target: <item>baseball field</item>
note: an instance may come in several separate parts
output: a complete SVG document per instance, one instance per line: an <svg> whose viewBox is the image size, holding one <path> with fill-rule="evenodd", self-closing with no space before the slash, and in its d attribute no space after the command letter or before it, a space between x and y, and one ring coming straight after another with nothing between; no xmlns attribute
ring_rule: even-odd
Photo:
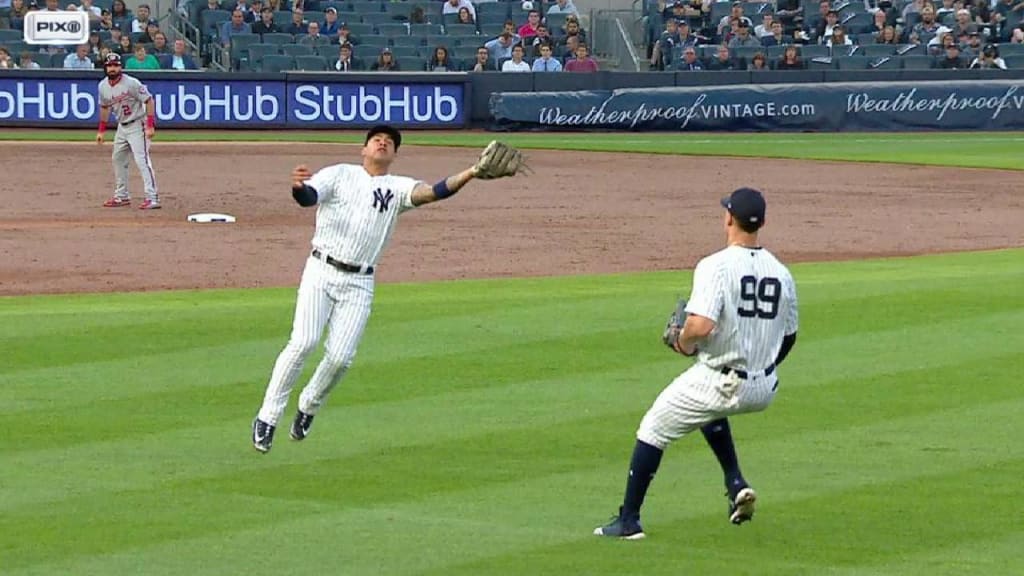
<svg viewBox="0 0 1024 576"><path fill-rule="evenodd" d="M783 135L515 134L496 136L528 149L535 175L472 185L451 200L404 215L380 268L374 311L354 365L301 445L280 430L272 453L262 457L250 447L249 429L275 358L288 337L298 281L314 221L288 197L288 169L304 160L315 167L358 159L358 134L159 133L152 153L165 204L160 212L99 208L111 189L110 149L91 144L92 132L0 132L0 447L0 575L215 575L291 573L374 575L915 575L1024 575L1019 483L1024 475L1024 224L1024 134ZM718 464L700 437L684 438L669 449L644 508L644 542L596 539L590 531L617 511L638 420L661 389L690 362L660 345L661 328L677 297L688 292L694 262L723 243L719 198L743 183L762 188L769 203L763 242L791 264L800 295L801 322L799 343L780 371L780 391L768 411L732 420L744 473L761 496L753 523L729 525ZM432 181L469 162L495 133L408 133L394 171ZM221 210L239 216L236 224L188 224L187 213ZM138 174L132 166L132 196L142 198Z"/></svg>

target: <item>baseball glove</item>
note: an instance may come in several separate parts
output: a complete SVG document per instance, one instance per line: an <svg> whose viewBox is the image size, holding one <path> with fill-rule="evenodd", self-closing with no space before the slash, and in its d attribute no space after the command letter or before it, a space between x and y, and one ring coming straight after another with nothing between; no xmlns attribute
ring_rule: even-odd
<svg viewBox="0 0 1024 576"><path fill-rule="evenodd" d="M662 336L663 343L671 349L675 350L675 345L678 340L687 316L685 309L687 304L686 299L679 299L675 308L670 315Z"/></svg>
<svg viewBox="0 0 1024 576"><path fill-rule="evenodd" d="M474 166L476 177L485 180L513 176L519 173L528 171L529 169L521 152L515 148L498 141L491 141L481 154L479 159Z"/></svg>

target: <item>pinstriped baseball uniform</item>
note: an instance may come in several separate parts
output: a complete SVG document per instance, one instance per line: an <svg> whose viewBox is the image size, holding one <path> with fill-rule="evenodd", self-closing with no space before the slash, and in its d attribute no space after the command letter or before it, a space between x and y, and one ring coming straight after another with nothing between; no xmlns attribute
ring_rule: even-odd
<svg viewBox="0 0 1024 576"><path fill-rule="evenodd" d="M641 422L636 436L639 440L663 449L668 443L712 421L734 414L763 410L771 403L778 381L773 366L785 335L794 334L799 326L795 283L788 269L766 249L730 246L701 260L694 272L692 292L686 308L688 313L705 317L715 322L715 328L699 347L697 362L663 390Z"/></svg>
<svg viewBox="0 0 1024 576"><path fill-rule="evenodd" d="M374 288L374 277L372 272L391 237L399 214L413 208L411 194L418 181L411 178L391 175L371 176L361 165L339 164L319 170L306 183L317 191L318 204L312 254L307 260L298 291L293 327L289 341L276 361L258 417L262 421L276 426L287 405L289 396L308 356L318 343L326 326L328 330L324 357L299 397L299 409L306 414L316 414L330 392L351 365L371 310ZM353 270L341 270L327 261L336 262Z"/></svg>
<svg viewBox="0 0 1024 576"><path fill-rule="evenodd" d="M112 152L112 158L115 175L115 184L114 197L122 199L129 199L128 185L129 156L133 156L143 180L146 198L155 203L159 203L158 192L149 149L150 144L144 133L146 110L146 102L152 97L145 85L136 78L122 73L116 83L112 85L107 77L100 81L98 88L98 95L101 106L109 106L119 122Z"/></svg>

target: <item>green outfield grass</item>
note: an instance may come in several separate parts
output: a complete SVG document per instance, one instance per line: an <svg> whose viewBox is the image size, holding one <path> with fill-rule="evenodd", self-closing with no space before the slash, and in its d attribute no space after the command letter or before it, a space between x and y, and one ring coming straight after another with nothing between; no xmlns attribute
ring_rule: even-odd
<svg viewBox="0 0 1024 576"><path fill-rule="evenodd" d="M496 137L523 148L727 156L741 156L898 163L1024 170L1024 133L1015 132L911 133L823 133L806 134L762 133L737 134L685 133L603 133L569 134L562 133L520 134L477 132L439 132L419 133L409 130L404 138L407 144L481 147ZM290 141L347 143L362 142L363 133L270 131L260 132L234 131L161 131L158 138L165 141ZM96 136L93 131L71 130L0 131L0 140L48 141L53 140L90 141Z"/></svg>
<svg viewBox="0 0 1024 576"><path fill-rule="evenodd" d="M589 532L617 509L637 422L660 389L689 363L658 342L664 316L689 285L689 272L383 285L356 363L303 444L290 443L282 430L270 455L260 457L248 444L249 425L291 321L294 289L0 298L0 472L0 573L7 575L199 575L259 574L600 575L1018 575L1024 573L1018 491L1024 467L1023 335L1024 250L1013 250L793 267L801 298L800 342L781 370L780 394L768 412L737 418L733 424L745 473L762 494L755 521L738 528L727 524L718 465L700 437L685 438L669 450L644 512L647 541L629 543L596 539Z"/></svg>

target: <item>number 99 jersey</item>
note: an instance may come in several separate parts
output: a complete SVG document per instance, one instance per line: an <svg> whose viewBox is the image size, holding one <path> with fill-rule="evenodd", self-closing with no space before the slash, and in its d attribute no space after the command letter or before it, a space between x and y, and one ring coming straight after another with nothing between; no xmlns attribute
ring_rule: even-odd
<svg viewBox="0 0 1024 576"><path fill-rule="evenodd" d="M733 245L702 259L694 270L693 287L686 309L687 313L705 317L715 322L715 328L703 343L699 344L698 360L713 368L730 367L751 372L764 370L774 362L781 348L783 337L798 332L797 298L795 284L789 271L769 250Z"/></svg>

